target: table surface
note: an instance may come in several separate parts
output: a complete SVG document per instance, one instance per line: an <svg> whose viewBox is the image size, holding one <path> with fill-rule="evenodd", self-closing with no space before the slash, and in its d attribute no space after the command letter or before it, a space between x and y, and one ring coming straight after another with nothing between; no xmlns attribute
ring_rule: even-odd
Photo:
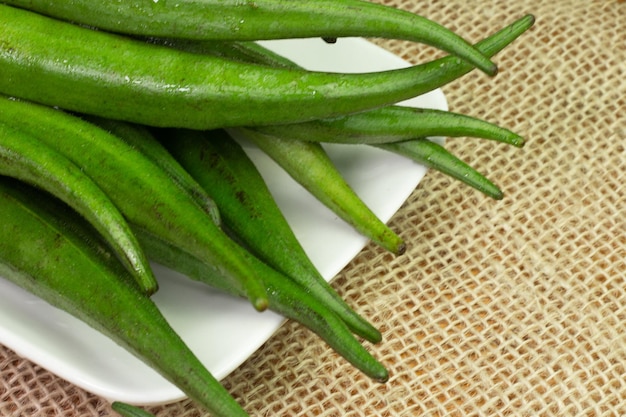
<svg viewBox="0 0 626 417"><path fill-rule="evenodd" d="M252 416L376 416L626 415L626 197L622 184L626 179L626 3L617 0L437 1L394 0L385 3L427 16L474 42L529 12L536 16L536 26L495 58L501 72L494 79L475 71L443 88L452 110L488 120L513 130L527 138L526 147L519 149L479 139L450 138L446 147L494 181L506 193L502 201L494 201L438 172L430 171L389 224L408 241L408 252L396 258L369 244L333 281L333 285L354 307L382 330L384 340L369 349L390 369L391 379L383 385L363 377L308 330L288 321L261 349L222 382ZM114 416L106 401L81 390L0 345L0 416ZM415 64L430 59L439 52L423 45L385 40L373 41ZM149 409L159 417L208 416L188 400Z"/></svg>

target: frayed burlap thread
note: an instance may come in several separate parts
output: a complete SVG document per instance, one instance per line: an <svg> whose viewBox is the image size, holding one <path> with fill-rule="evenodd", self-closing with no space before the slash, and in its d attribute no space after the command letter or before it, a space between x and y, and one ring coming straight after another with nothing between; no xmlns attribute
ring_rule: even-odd
<svg viewBox="0 0 626 417"><path fill-rule="evenodd" d="M503 189L506 197L498 202L431 170L389 224L408 241L408 253L396 258L369 244L333 281L333 285L359 311L383 330L384 342L368 347L390 370L391 380L382 385L363 377L308 330L289 321L247 361L222 382L253 416L393 417L438 416L626 416L626 191L626 4L616 0L440 1L384 0L388 4L422 14L475 41L529 12L538 18L535 27L495 58L501 71L494 79L475 71L443 88L452 110L485 119L519 132L528 142L522 150L471 137L448 139L447 148L485 174ZM0 416L112 416L108 403L68 384L0 346ZM377 39L373 41L415 64L441 54L423 45ZM149 409L160 417L209 417L188 400Z"/></svg>

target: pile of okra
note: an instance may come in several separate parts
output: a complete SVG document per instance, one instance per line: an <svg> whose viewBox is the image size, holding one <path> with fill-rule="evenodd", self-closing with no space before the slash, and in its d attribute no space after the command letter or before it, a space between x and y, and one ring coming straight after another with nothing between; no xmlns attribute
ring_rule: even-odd
<svg viewBox="0 0 626 417"><path fill-rule="evenodd" d="M317 199L372 242L401 257L407 244L360 200L326 154L324 143L340 143L374 147L406 157L457 179L495 199L504 197L496 185L429 137L481 137L521 148L525 140L506 128L466 115L445 111L407 107L396 104L438 88L475 69L493 77L498 71L492 59L534 24L529 14L489 33L475 45L428 18L392 7L361 0L190 0L166 1L138 0L15 0L0 3L0 275L92 326L144 361L215 417L247 416L244 405L233 399L176 334L150 297L159 289L150 262L156 262L235 297L247 299L258 312L269 309L310 329L346 360L369 377L384 384L389 378L387 369L366 348L365 343L380 343L383 338L376 326L357 313L330 286L307 257L253 162L242 148L240 137L254 144ZM331 44L340 37L378 37L419 43L445 51L444 57L394 70L353 74L310 71L260 45L259 40L318 37ZM123 415L145 415L141 409L115 401L114 408Z"/></svg>

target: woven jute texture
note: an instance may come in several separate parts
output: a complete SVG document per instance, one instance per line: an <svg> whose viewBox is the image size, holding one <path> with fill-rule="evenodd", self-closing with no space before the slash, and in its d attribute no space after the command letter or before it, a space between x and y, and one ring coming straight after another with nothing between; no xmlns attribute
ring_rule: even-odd
<svg viewBox="0 0 626 417"><path fill-rule="evenodd" d="M332 282L342 296L383 331L384 341L368 349L388 367L391 377L386 385L372 382L360 374L309 331L289 321L247 361L222 382L252 416L622 416L626 413L626 191L626 4L616 0L454 0L440 1L394 0L387 3L425 15L471 40L478 40L529 12L538 18L533 28L495 58L501 71L494 79L475 71L443 88L452 110L489 120L518 132L528 140L523 149L471 138L448 139L446 147L492 179L506 194L499 202L431 170L389 224L408 241L408 253L395 258L370 244ZM6 348L0 346L0 416L114 416L108 403L62 380ZM405 42L372 40L415 64L439 55L433 48ZM184 417L209 416L188 400L149 409L158 416Z"/></svg>

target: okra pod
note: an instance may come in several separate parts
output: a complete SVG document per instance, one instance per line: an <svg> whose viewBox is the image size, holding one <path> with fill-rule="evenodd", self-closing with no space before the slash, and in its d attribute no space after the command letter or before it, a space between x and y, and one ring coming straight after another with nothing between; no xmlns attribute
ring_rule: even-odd
<svg viewBox="0 0 626 417"><path fill-rule="evenodd" d="M64 22L10 6L0 4L0 74L0 92L6 94L77 112L153 126L197 129L291 123L343 115L391 104L414 97L434 89L460 76L460 67L468 73L473 67L458 58L453 57L395 70L355 74L346 74L299 70L288 70L238 62L213 56L190 53Z"/></svg>
<svg viewBox="0 0 626 417"><path fill-rule="evenodd" d="M162 1L128 0L121 2L112 2L108 0L75 1L17 0L5 0L5 3L22 7L59 18L111 31L135 35L196 39L249 40L319 37L344 37L348 36L390 38L424 43L461 57L492 76L497 72L497 66L454 32L431 20L417 14L392 7L361 0L318 0L311 2L284 0L256 0L252 1L226 0L179 0L175 2Z"/></svg>
<svg viewBox="0 0 626 417"><path fill-rule="evenodd" d="M466 163L449 152L441 145L428 139L422 138L401 142L373 145L379 148L385 150L407 157L418 163L430 168L437 170L474 188L494 199L499 200L503 198L503 193L499 188L483 175Z"/></svg>
<svg viewBox="0 0 626 417"><path fill-rule="evenodd" d="M256 127L255 130L263 133L297 140L349 144L363 144L370 145L397 142L426 137L471 137L492 140L518 147L524 146L524 138L510 130L471 116L448 111L394 105L361 113L329 119L321 119L304 123Z"/></svg>
<svg viewBox="0 0 626 417"><path fill-rule="evenodd" d="M78 166L64 155L58 152L24 130L10 126L4 118L0 115L0 174L13 177L37 186L63 200L83 216L104 236L116 255L131 272L142 289L150 296L159 288L148 261L125 218L101 187Z"/></svg>
<svg viewBox="0 0 626 417"><path fill-rule="evenodd" d="M213 220L215 224L221 225L221 217L217 206L214 201L205 191L172 156L151 133L146 127L114 120L95 117L82 116L82 118L103 128L136 149L149 158L162 169L185 191L191 195L198 204Z"/></svg>
<svg viewBox="0 0 626 417"><path fill-rule="evenodd" d="M239 128L235 131L250 140L275 161L279 165L295 180L327 207L356 230L386 250L396 255L403 254L407 248L402 238L381 221L354 191L334 165L321 144L314 142L298 141L276 136L266 135L251 129Z"/></svg>
<svg viewBox="0 0 626 417"><path fill-rule="evenodd" d="M68 158L89 176L107 195L127 220L133 229L144 228L183 247L200 258L221 268L225 277L246 291L252 304L259 310L267 309L267 297L259 279L257 265L261 262L230 239L204 210L199 207L195 200L172 179L170 175L137 149L100 127L60 110L30 102L0 96L0 118L4 123L27 133Z"/></svg>
<svg viewBox="0 0 626 417"><path fill-rule="evenodd" d="M84 225L74 211L62 206L59 201L31 188L23 188L23 183L0 177L0 275L56 307L65 311L107 336L161 374L216 417L248 417L247 413L209 372L172 328L151 299L141 292L123 268L100 241L99 236Z"/></svg>

